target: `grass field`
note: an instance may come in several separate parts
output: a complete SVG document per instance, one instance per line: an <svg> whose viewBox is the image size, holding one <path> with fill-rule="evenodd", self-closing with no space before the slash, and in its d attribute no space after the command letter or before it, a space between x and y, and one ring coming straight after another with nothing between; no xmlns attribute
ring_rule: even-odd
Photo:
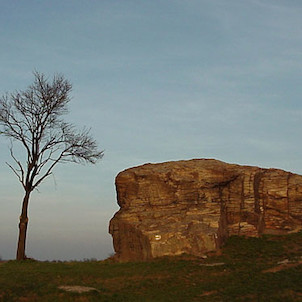
<svg viewBox="0 0 302 302"><path fill-rule="evenodd" d="M140 301L144 302L179 301L302 301L302 232L285 236L265 236L261 238L249 238L231 237L226 244L220 256L212 256L205 259L201 259L188 256L176 257L166 257L147 262L115 263L109 260L102 261L64 262L41 262L29 260L23 262L9 261L0 263L0 301L111 301ZM66 285L91 287L96 290L82 293L69 292L59 288Z"/></svg>

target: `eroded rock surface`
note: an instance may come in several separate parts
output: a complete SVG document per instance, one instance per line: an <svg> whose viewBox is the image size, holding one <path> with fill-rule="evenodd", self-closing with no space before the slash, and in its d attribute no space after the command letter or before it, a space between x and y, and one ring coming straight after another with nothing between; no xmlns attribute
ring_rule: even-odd
<svg viewBox="0 0 302 302"><path fill-rule="evenodd" d="M113 237L113 243L117 258L122 261L137 260L143 260L166 255L178 255L184 253L201 256L207 252L218 250L229 235L259 236L264 233L281 234L299 231L302 227L302 176L276 169L266 169L255 167L234 165L211 159L197 159L195 160L149 164L125 170L116 176L116 186L118 203L121 208L111 220L109 230Z"/></svg>

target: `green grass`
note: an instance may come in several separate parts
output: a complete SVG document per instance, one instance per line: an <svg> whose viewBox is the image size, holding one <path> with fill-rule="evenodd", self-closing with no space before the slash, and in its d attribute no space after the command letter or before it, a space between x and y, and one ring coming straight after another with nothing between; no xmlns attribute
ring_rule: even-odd
<svg viewBox="0 0 302 302"><path fill-rule="evenodd" d="M147 262L114 263L109 261L59 262L41 262L29 260L24 262L11 261L0 264L0 301L114 301L138 301L145 302L152 301L156 302L165 301L296 301L302 301L302 267L300 263L302 254L302 232L285 236L265 236L261 238L253 238L231 237L225 245L220 256L212 256L205 260L190 256L174 257L166 257ZM66 292L57 288L61 285L79 285L93 287L98 291L79 294ZM290 263L281 267L277 263L285 259L289 259ZM226 264L218 266L206 266L205 264L222 262Z"/></svg>

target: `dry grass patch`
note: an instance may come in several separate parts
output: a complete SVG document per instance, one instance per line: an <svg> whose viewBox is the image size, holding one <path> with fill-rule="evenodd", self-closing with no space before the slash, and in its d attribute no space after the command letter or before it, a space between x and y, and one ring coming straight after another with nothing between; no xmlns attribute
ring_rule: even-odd
<svg viewBox="0 0 302 302"><path fill-rule="evenodd" d="M65 286L64 285L57 287L60 289L68 292L72 292L82 294L80 293L85 293L93 291L99 291L96 288L84 286L72 285L67 285Z"/></svg>

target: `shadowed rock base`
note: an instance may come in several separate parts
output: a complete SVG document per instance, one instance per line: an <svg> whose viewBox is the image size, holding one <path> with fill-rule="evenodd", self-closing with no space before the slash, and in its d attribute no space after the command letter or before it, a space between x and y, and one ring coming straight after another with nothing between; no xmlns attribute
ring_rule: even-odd
<svg viewBox="0 0 302 302"><path fill-rule="evenodd" d="M125 170L116 176L116 186L118 203L121 208L110 221L109 231L112 236L116 256L120 261L143 260L166 255L177 255L185 253L200 256L208 252L218 250L229 235L258 236L265 233L274 234L282 234L299 231L302 227L302 176L276 169L264 169L256 167L234 165L211 159L195 159L195 160L149 164Z"/></svg>

